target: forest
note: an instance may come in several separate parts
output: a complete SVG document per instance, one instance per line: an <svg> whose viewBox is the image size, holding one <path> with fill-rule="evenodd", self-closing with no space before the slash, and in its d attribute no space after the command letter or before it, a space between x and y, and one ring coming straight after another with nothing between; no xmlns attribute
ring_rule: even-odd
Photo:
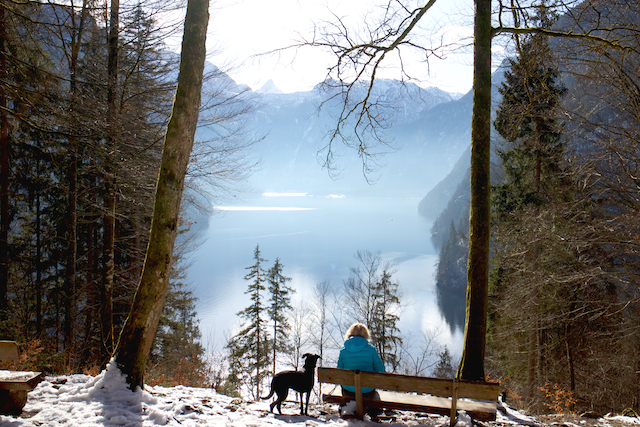
<svg viewBox="0 0 640 427"><path fill-rule="evenodd" d="M185 7L181 2L161 2L96 4L86 1L79 5L31 2L2 2L0 9L0 126L0 337L23 343L26 367L50 373L99 372L114 354L120 332L128 315L141 275L147 247L163 143L178 77L179 56L166 48L167 41L181 31L182 20L169 18ZM245 153L252 144L241 126L250 104L244 93L228 89L229 82L217 68L207 68L198 129L207 129L208 139L201 138L193 149L182 209L206 210L214 195L224 197L252 168ZM187 235L191 222L186 216L179 219L179 237L173 255L171 287L149 360L148 382L163 381L167 374L175 381L191 381L203 363L193 296L183 282L187 255L195 246Z"/></svg>
<svg viewBox="0 0 640 427"><path fill-rule="evenodd" d="M584 3L562 15L550 13L552 9L539 8L528 15L540 28L563 33L585 29L603 28L590 34L611 36L611 28L622 48L608 49L586 39L578 40L560 37L545 37L544 31L515 38L515 54L502 64L495 110L493 117L491 180L491 245L487 358L487 372L507 386L512 400L535 413L553 410L592 410L599 413L614 409L638 411L640 402L640 346L638 245L639 219L638 140L640 128L639 92L640 84L640 10L634 2L605 1ZM457 305L452 295L464 295L469 233L469 187L468 172L433 225L434 240L441 245L436 284L442 305ZM459 314L450 320L459 325L462 319Z"/></svg>
<svg viewBox="0 0 640 427"><path fill-rule="evenodd" d="M640 6L633 0L602 0L581 2L498 3L497 18L512 14L514 27L507 28L499 18L494 26L497 42L512 46L492 116L491 217L486 363L486 376L501 381L508 399L531 412L640 410L640 279L639 270L640 185L638 169L640 130ZM155 185L175 85L178 58L165 45L180 24L166 19L180 4L164 3L63 4L1 1L0 8L0 338L20 341L26 356L22 368L55 373L99 373L113 353L139 281L149 236ZM255 397L279 354L298 356L303 346L287 330L298 323L287 308L290 291L279 259L266 271L258 246L246 277L252 305L240 313L246 327L230 339L224 355L206 355L196 321L194 298L183 283L192 243L188 238L190 222L186 215L181 221L182 238L176 246L171 286L148 362L148 383L209 386L232 395L246 385ZM247 155L254 141L242 125L253 109L247 93L230 90L218 69L209 69L198 126L211 130L193 149L183 207L206 209L212 198L230 195L254 165ZM392 266L381 266L375 253L357 253L359 265L344 282L345 292L362 293L361 284L368 283L369 305L352 307L353 318L332 320L341 327L353 319L367 323L390 371L403 371L401 337L395 329L397 296ZM468 205L451 221L446 221L438 270L438 290L444 294L465 292L468 244L474 236L467 226ZM446 348L430 361L413 360L413 373L452 374ZM328 290L319 285L317 291L321 317L343 312L322 304ZM306 347L322 355L326 337L322 329ZM268 282L271 302L262 299Z"/></svg>

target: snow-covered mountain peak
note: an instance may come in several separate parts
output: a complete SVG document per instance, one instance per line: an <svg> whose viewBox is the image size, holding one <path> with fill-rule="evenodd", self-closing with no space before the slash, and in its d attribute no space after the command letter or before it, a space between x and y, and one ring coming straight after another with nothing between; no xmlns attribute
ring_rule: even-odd
<svg viewBox="0 0 640 427"><path fill-rule="evenodd" d="M269 79L261 88L257 90L258 93L269 94L281 94L283 93L275 84L272 79Z"/></svg>

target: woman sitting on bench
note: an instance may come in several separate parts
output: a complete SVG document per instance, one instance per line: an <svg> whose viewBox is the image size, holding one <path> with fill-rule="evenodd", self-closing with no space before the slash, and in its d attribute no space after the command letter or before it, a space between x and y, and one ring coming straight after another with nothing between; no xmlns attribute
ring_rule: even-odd
<svg viewBox="0 0 640 427"><path fill-rule="evenodd" d="M385 372L385 366L374 346L369 343L370 334L368 329L365 325L358 323L353 323L345 335L345 341L343 346L340 351L337 364L337 368L353 370L358 370L370 372ZM362 393L371 399L378 399L375 389L362 387ZM342 391L344 396L355 396L355 388L350 386L343 386ZM376 419L380 411L376 408L368 408L367 413L373 421Z"/></svg>

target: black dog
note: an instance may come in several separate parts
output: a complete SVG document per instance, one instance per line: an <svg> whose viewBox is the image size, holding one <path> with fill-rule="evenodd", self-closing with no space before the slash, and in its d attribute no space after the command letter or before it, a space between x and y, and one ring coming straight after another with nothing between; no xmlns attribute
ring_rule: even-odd
<svg viewBox="0 0 640 427"><path fill-rule="evenodd" d="M320 356L313 354L307 353L302 356L305 360L303 371L285 371L277 373L272 380L270 394L261 399L269 399L276 393L278 397L275 401L270 404L270 411L273 412L274 407L277 406L279 413L282 414L281 409L281 404L286 398L290 388L300 393L301 415L308 415L309 394L313 387L315 375L315 367ZM306 400L306 407L303 412L303 393L307 393Z"/></svg>

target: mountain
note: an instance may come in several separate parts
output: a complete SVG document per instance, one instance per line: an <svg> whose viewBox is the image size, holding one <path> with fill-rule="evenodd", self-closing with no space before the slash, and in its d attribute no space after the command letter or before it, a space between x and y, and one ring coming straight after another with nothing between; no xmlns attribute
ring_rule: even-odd
<svg viewBox="0 0 640 427"><path fill-rule="evenodd" d="M440 214L447 209L455 209L449 205L450 201L461 200L465 195L460 193L466 191L466 200L468 200L469 187L470 145L468 145L445 178L436 184L419 203L418 212L430 220L437 220ZM460 139L466 137L469 144L471 140L470 131L472 107L472 94L470 91L457 102L461 105L454 106L456 102L440 106L449 114L458 114L459 129L451 129L447 127L438 130L445 135L450 135L454 132L458 134ZM504 62L492 75L492 102L494 112L501 99L498 89L504 80L504 71L508 64ZM456 212L453 219L450 214L444 215L447 220L440 219L444 224L446 234L451 218L457 224L460 215Z"/></svg>
<svg viewBox="0 0 640 427"><path fill-rule="evenodd" d="M371 96L378 104L378 112L390 126L384 130L384 139L395 147L379 159L380 168L370 176L372 184L365 179L361 160L355 150L348 148L340 141L334 141L332 151L338 160L339 176L333 180L322 166L322 159L317 156L328 142L327 133L334 127L343 103L335 101L324 102L337 94L318 86L311 91L286 94L271 92L254 94L260 106L251 122L255 137L265 137L255 150L262 160L262 168L249 179L255 191L327 193L370 195L399 195L411 197L421 196L426 188L433 186L446 175L469 144L470 96L461 97L435 88L422 88L414 84L390 80L379 80L374 86ZM356 98L364 96L366 88L358 85L354 90Z"/></svg>
<svg viewBox="0 0 640 427"><path fill-rule="evenodd" d="M283 92L278 88L277 87L271 78L270 80L265 83L261 88L257 90L257 92L267 94L283 94Z"/></svg>
<svg viewBox="0 0 640 427"><path fill-rule="evenodd" d="M453 168L448 175L433 188L427 194L420 202L418 206L418 213L430 220L435 220L443 211L443 207L447 206L447 203L453 198L454 194L462 182L462 178L469 178L470 160L470 145L455 164Z"/></svg>

